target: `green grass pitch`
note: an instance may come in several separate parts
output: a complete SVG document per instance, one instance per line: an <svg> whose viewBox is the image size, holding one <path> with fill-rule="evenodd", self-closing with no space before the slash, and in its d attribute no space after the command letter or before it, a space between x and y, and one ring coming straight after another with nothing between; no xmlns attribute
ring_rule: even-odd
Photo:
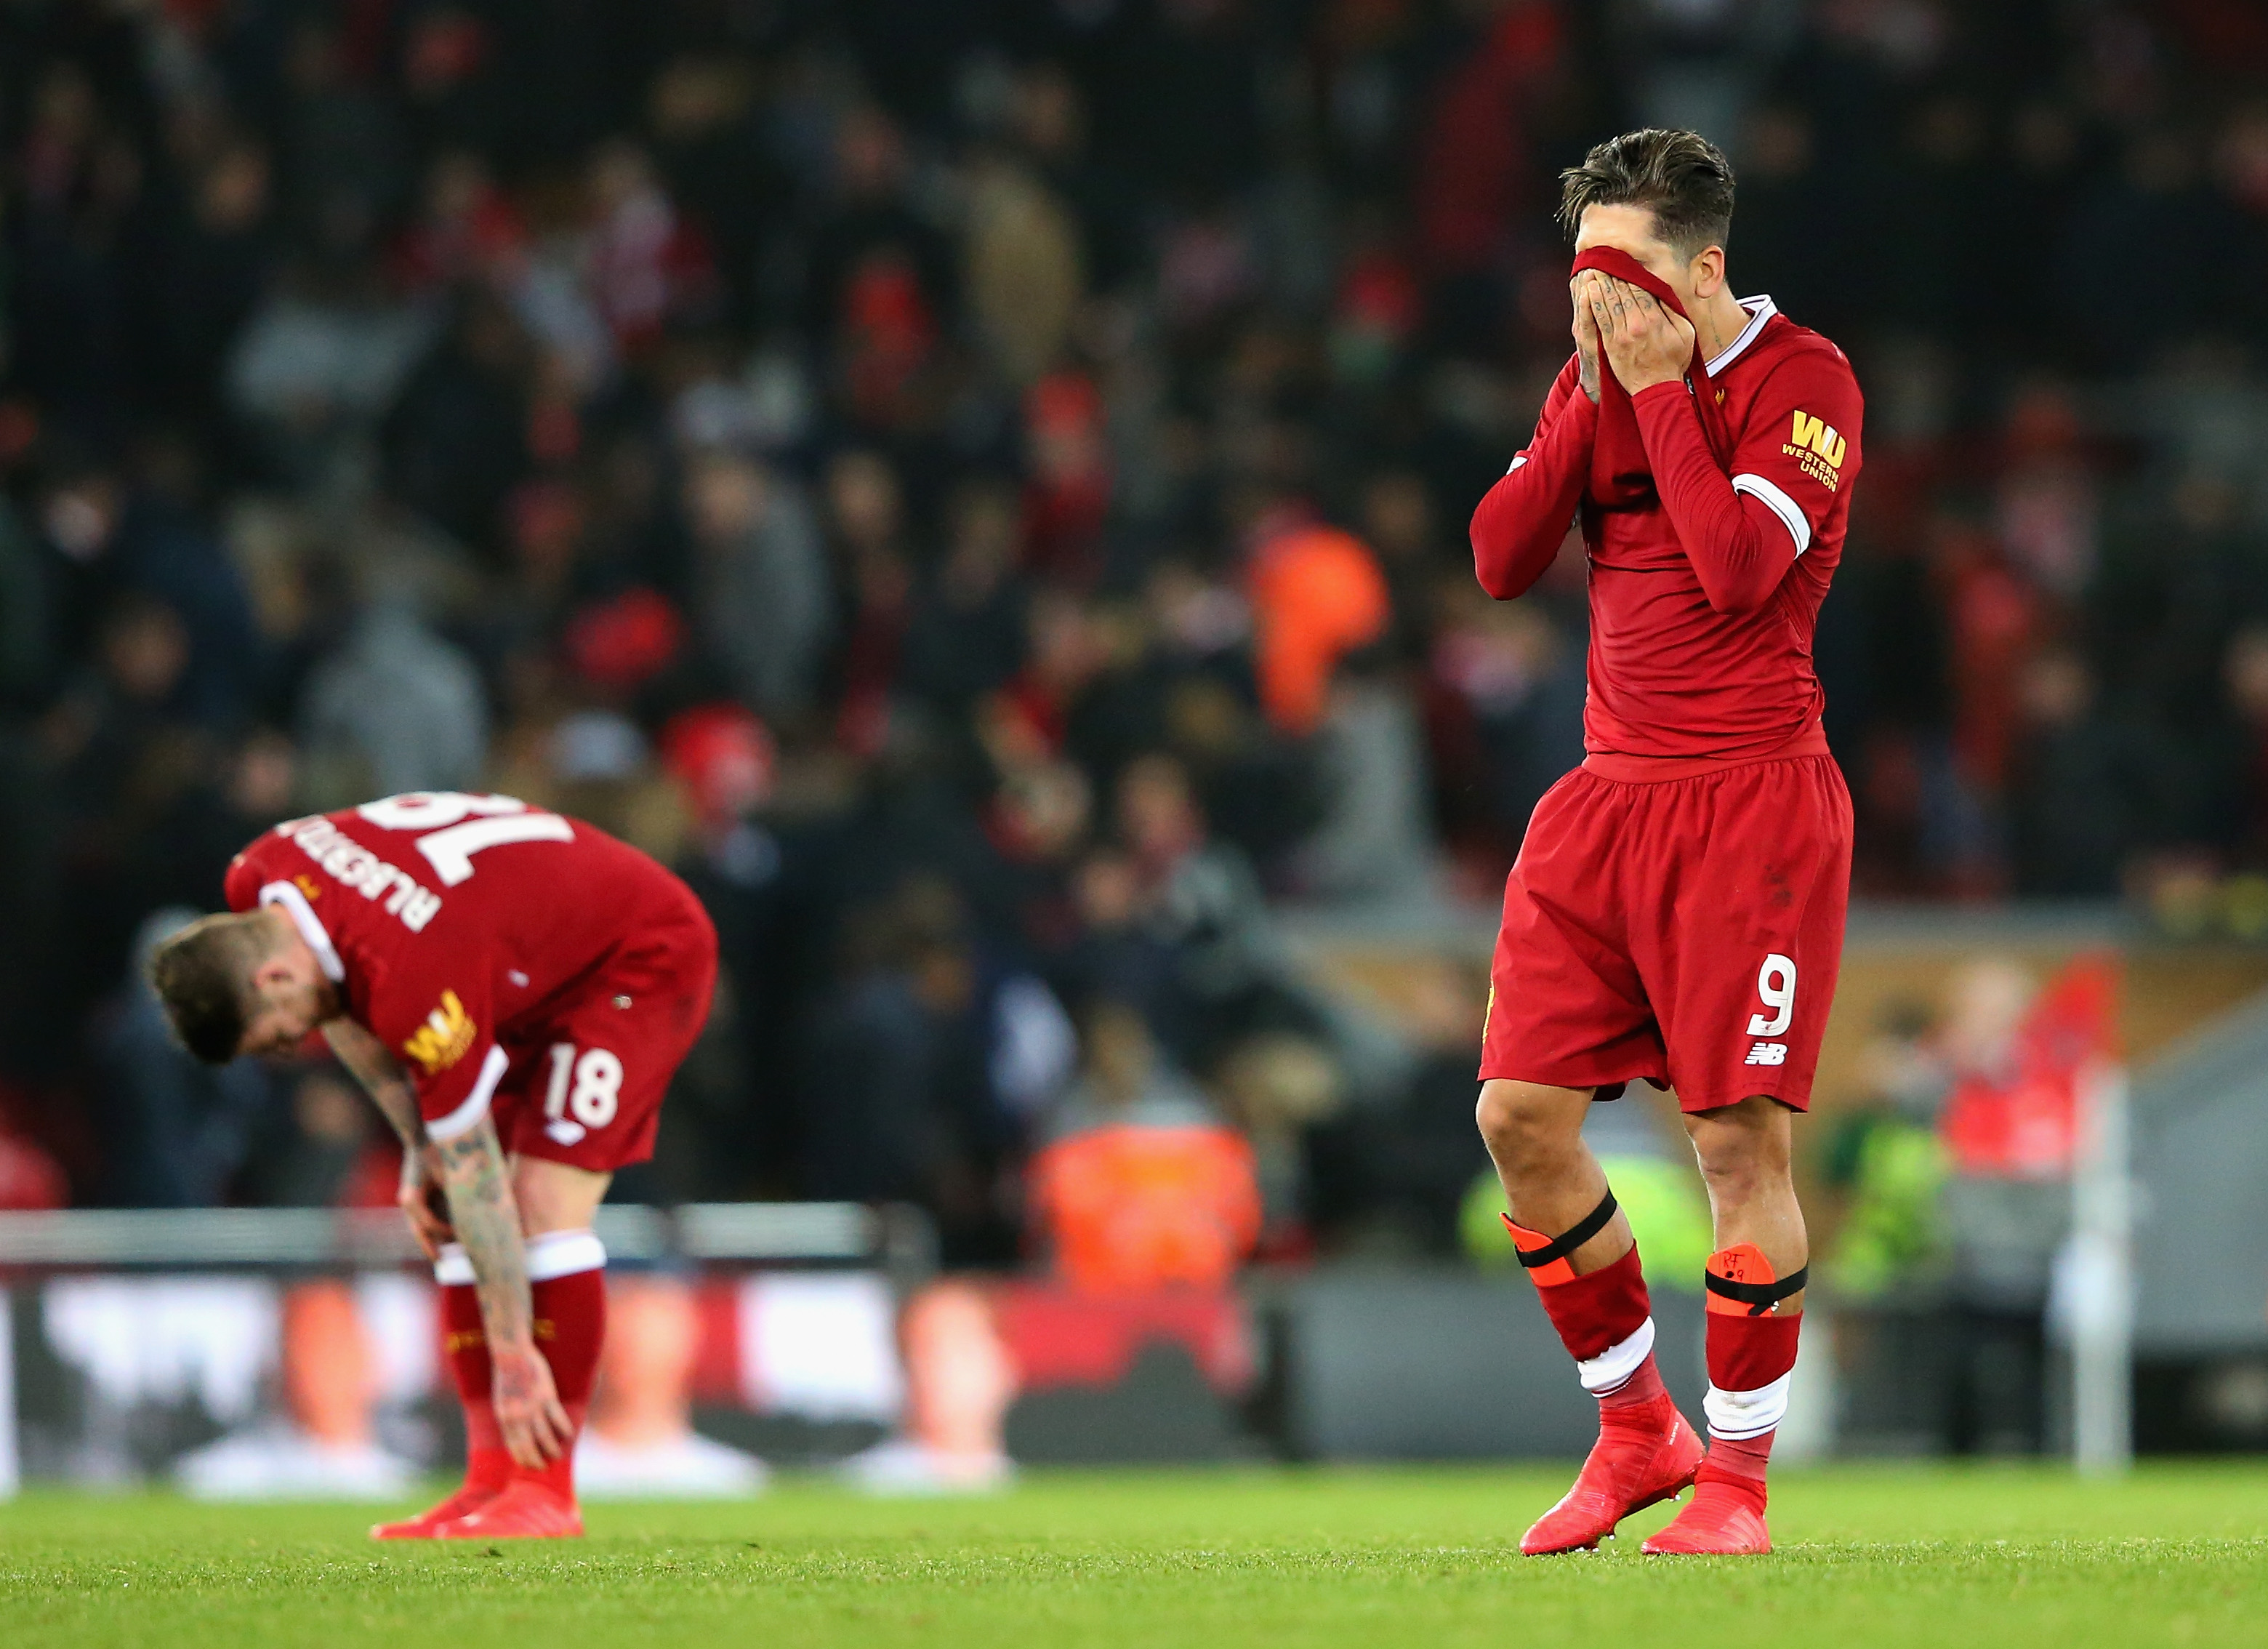
<svg viewBox="0 0 2268 1649"><path fill-rule="evenodd" d="M666 1645L1013 1646L1174 1645L1646 1645L1873 1649L1873 1645L2268 1644L2268 1464L2149 1467L2115 1486L2083 1483L2055 1469L1845 1467L1781 1474L1771 1512L1779 1552L1763 1560L1643 1560L1636 1546L1668 1508L1634 1518L1602 1554L1526 1561L1514 1550L1519 1531L1565 1487L1566 1469L1078 1473L1034 1475L1009 1494L976 1500L867 1501L827 1487L792 1484L751 1504L599 1506L579 1543L376 1546L360 1537L371 1512L335 1506L212 1508L158 1496L107 1498L37 1492L0 1506L0 1644L10 1645L512 1645L516 1649Z"/></svg>

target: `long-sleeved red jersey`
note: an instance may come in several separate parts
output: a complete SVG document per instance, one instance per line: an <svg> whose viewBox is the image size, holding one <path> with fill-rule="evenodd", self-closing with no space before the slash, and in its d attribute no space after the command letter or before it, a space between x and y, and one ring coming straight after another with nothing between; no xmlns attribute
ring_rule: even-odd
<svg viewBox="0 0 2268 1649"><path fill-rule="evenodd" d="M554 1024L561 1009L624 951L654 931L708 927L694 894L659 863L590 825L501 797L438 793L393 797L359 807L288 821L262 835L232 861L224 888L232 910L273 903L285 909L343 997L349 1015L397 1053L416 1085L423 1114L436 1138L451 1137L478 1121L504 1082L522 1032ZM623 1014L622 1039L638 1028ZM534 1076L514 1071L512 1087Z"/></svg>
<svg viewBox="0 0 2268 1649"><path fill-rule="evenodd" d="M1531 441L1477 507L1470 526L1477 577L1491 595L1508 600L1525 593L1552 562L1572 519L1579 517L1588 555L1590 624L1585 741L1597 768L1620 758L1751 760L1816 746L1822 696L1811 659L1816 617L1844 542L1852 484L1859 467L1863 401L1847 358L1822 335L1789 321L1766 298L1743 300L1751 321L1708 367L1734 451L1730 475L1712 456L1686 384L1654 385L1631 398L1648 475L1600 471L1597 409L1581 389L1572 357L1554 383Z"/></svg>

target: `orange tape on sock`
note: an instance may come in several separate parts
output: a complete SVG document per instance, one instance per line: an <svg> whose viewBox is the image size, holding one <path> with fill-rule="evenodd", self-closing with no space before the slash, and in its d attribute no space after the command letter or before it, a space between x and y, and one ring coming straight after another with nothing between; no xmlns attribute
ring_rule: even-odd
<svg viewBox="0 0 2268 1649"><path fill-rule="evenodd" d="M1808 1274L1808 1267L1800 1268L1783 1281L1756 1244L1742 1243L1713 1254L1706 1263L1705 1311L1715 1314L1755 1316L1774 1314L1780 1300L1802 1291Z"/></svg>
<svg viewBox="0 0 2268 1649"><path fill-rule="evenodd" d="M1525 1255L1551 1248L1557 1240L1550 1236L1517 1225L1506 1212L1499 1215L1515 1246ZM1539 1286L1548 1286L1573 1280L1576 1275L1570 1257L1563 1256L1528 1270L1528 1275Z"/></svg>

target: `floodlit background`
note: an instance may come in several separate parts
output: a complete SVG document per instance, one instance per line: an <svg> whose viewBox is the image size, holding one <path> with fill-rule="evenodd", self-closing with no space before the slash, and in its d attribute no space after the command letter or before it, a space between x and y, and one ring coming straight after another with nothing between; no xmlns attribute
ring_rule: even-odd
<svg viewBox="0 0 2268 1649"><path fill-rule="evenodd" d="M189 1211L383 1206L395 1170L373 1112L321 1062L202 1072L169 1048L134 965L152 939L214 902L229 854L276 821L402 790L498 789L595 821L678 867L718 917L726 985L666 1115L658 1159L619 1182L615 1335L586 1481L746 1493L774 1460L852 1460L874 1485L990 1483L1015 1459L1554 1454L1582 1447L1586 1408L1507 1256L1469 1112L1493 900L1535 798L1580 757L1584 608L1580 546L1522 602L1494 605L1473 584L1462 529L1568 352L1555 170L1633 124L1690 124L1726 145L1740 173L1734 278L1846 347L1868 396L1866 471L1818 643L1830 738L1858 803L1860 899L1804 1167L1820 1287L1791 1436L1796 1450L2027 1452L2066 1446L2066 1340L2110 1286L2069 1255L2070 1172L2087 1095L2132 1062L2142 1240L2137 1436L2146 1448L2268 1445L2268 1132L2253 1087L2268 1048L2268 15L2245 0L9 0L0 6L0 1207ZM0 1476L181 1475L208 1493L387 1491L452 1447L434 1389L430 1296L382 1243L256 1217L102 1219L0 1228ZM1675 1385L1697 1386L1705 1211L1666 1102L1626 1100L1594 1123L1656 1273ZM881 1207L740 1219L746 1201Z"/></svg>

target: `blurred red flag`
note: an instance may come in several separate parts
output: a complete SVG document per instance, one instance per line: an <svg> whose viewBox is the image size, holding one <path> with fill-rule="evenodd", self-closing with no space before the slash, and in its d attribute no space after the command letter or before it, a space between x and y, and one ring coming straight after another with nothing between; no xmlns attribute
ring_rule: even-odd
<svg viewBox="0 0 2268 1649"><path fill-rule="evenodd" d="M2095 1071L2119 1056L2117 1018L2119 963L2109 954L2078 957L2053 979L2033 1005L2017 1034L2015 1057L2000 1078L1972 1074L1955 1086L1948 1101L1940 1128L1957 1172L1972 1174L2029 1179L2059 1178L2072 1171L2078 1138L2080 1085Z"/></svg>

